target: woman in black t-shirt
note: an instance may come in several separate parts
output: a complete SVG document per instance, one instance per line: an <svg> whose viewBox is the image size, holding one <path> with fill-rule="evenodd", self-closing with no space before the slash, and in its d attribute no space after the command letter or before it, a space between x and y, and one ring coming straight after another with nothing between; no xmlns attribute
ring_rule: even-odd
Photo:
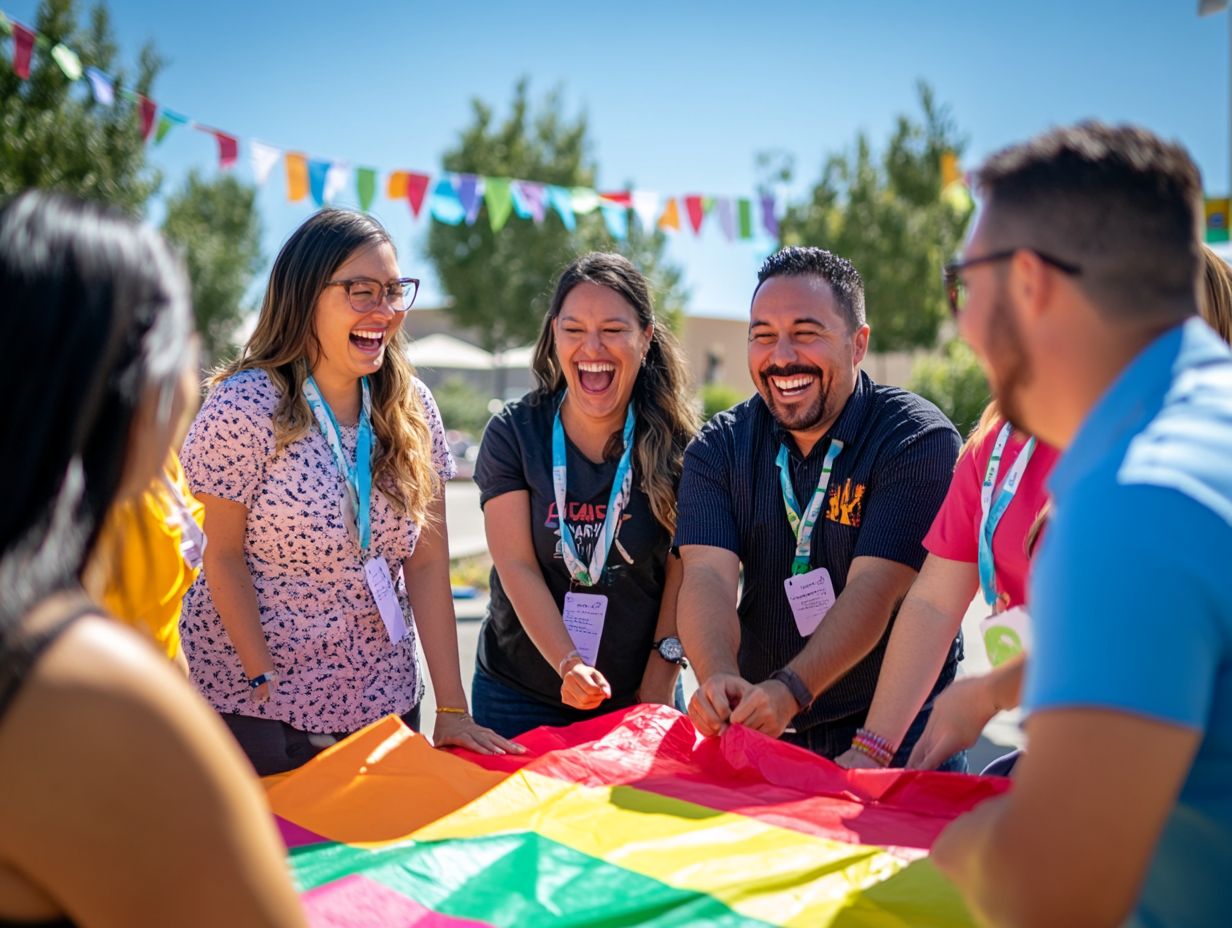
<svg viewBox="0 0 1232 928"><path fill-rule="evenodd" d="M668 554L676 516L676 488L687 443L697 430L696 415L686 400L684 363L669 330L655 324L647 280L628 260L619 255L594 253L579 258L561 274L532 361L538 388L507 407L488 424L475 470L493 564L490 606L481 633L472 697L475 720L509 738L541 725L562 725L642 702L672 703L683 655L676 633L676 598L680 577L678 560Z"/></svg>

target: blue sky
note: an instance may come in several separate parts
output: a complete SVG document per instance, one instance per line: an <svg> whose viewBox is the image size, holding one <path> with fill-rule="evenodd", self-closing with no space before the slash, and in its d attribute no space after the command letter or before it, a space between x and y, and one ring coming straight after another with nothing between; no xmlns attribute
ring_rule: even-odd
<svg viewBox="0 0 1232 928"><path fill-rule="evenodd" d="M916 111L916 81L928 80L970 140L963 164L1051 125L1086 117L1138 122L1188 145L1214 194L1228 190L1228 14L1199 19L1196 0L1040 0L1014 3L977 0L747 3L626 0L618 5L565 2L327 2L114 0L110 5L123 60L132 63L141 44L151 39L169 62L154 90L158 102L241 138L241 176L250 176L243 141L249 138L357 165L433 171L470 117L470 99L480 97L503 113L516 79L526 74L537 97L560 85L569 110L588 113L601 187L637 186L667 194L753 195L758 151L780 148L795 158L797 197L815 180L826 153L849 147L862 129L879 145L887 138L897 113ZM692 311L733 316L745 312L757 265L770 243L728 243L710 222L699 239L687 232L672 239L670 256L685 269ZM423 255L424 221L412 223L405 205L380 198L373 208L398 241L404 272L424 276L423 305L438 303L441 295ZM215 171L215 143L202 133L180 129L151 151L170 191L192 166ZM306 203L288 204L280 166L259 194L268 257L312 208ZM0 10L31 24L37 0L0 0Z"/></svg>

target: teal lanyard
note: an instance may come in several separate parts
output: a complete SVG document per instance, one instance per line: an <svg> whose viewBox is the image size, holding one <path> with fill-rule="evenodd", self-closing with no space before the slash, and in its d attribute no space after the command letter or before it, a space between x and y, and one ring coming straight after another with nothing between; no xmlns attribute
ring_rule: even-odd
<svg viewBox="0 0 1232 928"><path fill-rule="evenodd" d="M994 490L1005 448L1013 429L1007 422L999 434L987 467L981 490L981 520L978 538L978 564L982 594L989 608L995 609L998 597L992 542L995 531L1017 491L1024 473L1036 447L1036 440L1032 437L1023 448L994 498Z"/></svg>
<svg viewBox="0 0 1232 928"><path fill-rule="evenodd" d="M776 461L779 473L784 504L788 521L797 541L792 567L792 575L806 574L810 569L812 534L828 489L834 463L844 447L840 440L832 439L826 453L822 473L807 510L802 512L795 495L791 480L788 448L784 445L780 445Z"/></svg>
<svg viewBox="0 0 1232 928"><path fill-rule="evenodd" d="M371 394L367 377L361 378L362 403L359 421L355 465L349 464L341 439L341 430L331 409L323 400L314 379L309 375L304 385L304 395L322 433L328 443L344 484L345 491L355 519L354 525L347 524L348 530L354 532L362 554L365 558L371 539L371 517L370 508L372 484L372 456L373 434L371 416Z"/></svg>
<svg viewBox="0 0 1232 928"><path fill-rule="evenodd" d="M632 485L631 460L635 419L632 401L628 405L623 434L624 449L614 477L601 535L597 540L588 566L582 564L566 516L567 471L565 437L560 414L565 399L563 394L554 419L552 445L552 471L556 506L561 539L561 553L567 569L575 581L584 586L594 586L601 577L622 513L628 502Z"/></svg>

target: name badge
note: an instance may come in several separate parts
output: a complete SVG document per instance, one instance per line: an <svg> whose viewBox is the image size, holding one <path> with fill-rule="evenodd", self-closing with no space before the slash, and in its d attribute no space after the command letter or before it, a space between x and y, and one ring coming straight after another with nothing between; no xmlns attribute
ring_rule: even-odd
<svg viewBox="0 0 1232 928"><path fill-rule="evenodd" d="M608 599L606 595L571 592L567 592L565 596L563 615L564 624L577 651L586 665L594 666L596 661L603 629Z"/></svg>
<svg viewBox="0 0 1232 928"><path fill-rule="evenodd" d="M784 588L800 635L807 638L817 629L836 600L836 594L827 568L820 567L803 574L789 576L784 582Z"/></svg>
<svg viewBox="0 0 1232 928"><path fill-rule="evenodd" d="M1026 609L1020 605L1002 612L991 615L982 620L980 624L980 631L990 663L995 667L1026 651L1031 651L1032 639L1030 618Z"/></svg>
<svg viewBox="0 0 1232 928"><path fill-rule="evenodd" d="M366 579L392 643L397 643L408 637L409 631L398 600L388 564L384 557L377 556L367 560L364 565Z"/></svg>

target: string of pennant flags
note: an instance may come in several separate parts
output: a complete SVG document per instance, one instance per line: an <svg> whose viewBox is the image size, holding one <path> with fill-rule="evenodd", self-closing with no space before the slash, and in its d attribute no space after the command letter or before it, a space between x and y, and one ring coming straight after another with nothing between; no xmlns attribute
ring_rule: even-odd
<svg viewBox="0 0 1232 928"><path fill-rule="evenodd" d="M683 232L686 227L699 236L706 220L712 216L727 241L753 240L761 232L777 240L779 230L776 199L771 193L752 197L715 197L698 194L667 196L641 189L608 191L548 184L539 181L451 172L432 173L404 170L386 171L318 158L249 138L245 143L256 184L263 187L282 161L289 202L310 200L319 207L332 202L352 186L361 210L368 210L376 198L384 175L384 193L391 200L405 200L415 220L427 213L433 220L450 225L475 224L484 206L493 232L501 230L513 216L539 224L554 213L568 230L576 228L578 217L598 212L614 239L627 239L631 214L645 231ZM178 126L200 131L215 138L219 169L230 170L240 162L240 138L191 118L125 87L97 68L84 66L75 51L0 13L0 34L13 36L12 67L19 78L28 80L34 51L48 55L71 82L86 81L97 104L113 107L120 98L134 104L142 139L157 146Z"/></svg>

